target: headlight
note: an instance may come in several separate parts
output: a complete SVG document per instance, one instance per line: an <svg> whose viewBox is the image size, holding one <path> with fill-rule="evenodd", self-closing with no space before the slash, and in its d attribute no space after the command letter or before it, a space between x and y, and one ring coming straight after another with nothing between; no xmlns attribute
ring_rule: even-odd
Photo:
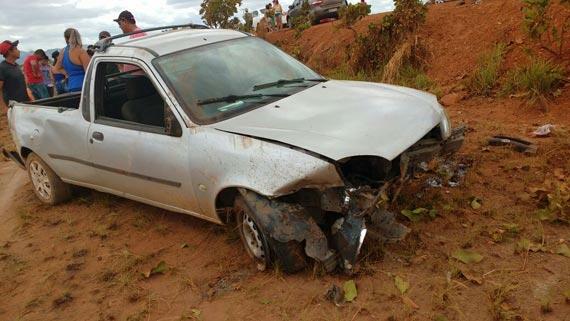
<svg viewBox="0 0 570 321"><path fill-rule="evenodd" d="M449 117L449 116L446 111L442 106L439 106L441 110L442 115L442 119L440 123L441 136L443 140L445 140L450 137L451 133L451 123Z"/></svg>

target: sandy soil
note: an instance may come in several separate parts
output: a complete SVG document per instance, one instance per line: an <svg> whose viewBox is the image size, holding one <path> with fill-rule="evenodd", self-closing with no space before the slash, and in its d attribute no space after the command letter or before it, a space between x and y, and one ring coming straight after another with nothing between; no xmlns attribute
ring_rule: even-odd
<svg viewBox="0 0 570 321"><path fill-rule="evenodd" d="M544 186L545 179L567 184L570 174L570 88L565 87L560 96L548 104L547 112L516 99L470 98L448 108L452 121L468 125L466 144L455 159L473 164L459 187L427 188L423 178L414 181L403 193L397 209L434 208L438 210L437 218L407 223L414 230L405 242L382 247L365 243L359 272L355 276L323 275L317 268L286 276L275 270L260 272L253 267L233 228L217 226L194 218L169 212L97 192L81 191L71 202L55 207L45 207L35 197L25 173L10 163L0 162L0 320L375 320L537 320L570 321L570 304L563 294L570 289L570 258L554 253L563 244L570 245L570 227L563 223L540 221L535 212L544 205L530 195L531 188ZM495 134L507 134L530 140L538 146L538 153L529 155L518 153L507 147L488 147L485 141ZM354 301L338 308L323 296L333 283L340 285L351 279L357 283L358 295ZM457 75L470 70L475 60L469 58L448 71L443 63L429 72L442 84L452 83ZM451 257L459 249L473 250L484 256L480 263L464 264ZM547 138L533 138L528 134L538 126L547 123L556 124L554 135ZM543 246L543 250L515 252L515 247L524 239ZM463 8L448 4L431 10L430 14L450 9L449 18ZM162 261L169 267L163 274L143 276ZM410 284L403 296L394 284L396 275ZM461 30L453 29L442 41L460 39ZM488 0L483 2L491 10L502 8L500 2ZM489 30L473 28L473 37L485 37ZM454 56L472 57L476 54L458 49ZM473 197L480 199L481 208L475 209L470 205ZM333 28L330 23L312 29L324 30ZM0 138L7 137L6 126L1 126ZM449 50L466 42L459 40ZM469 49L480 52L479 45Z"/></svg>

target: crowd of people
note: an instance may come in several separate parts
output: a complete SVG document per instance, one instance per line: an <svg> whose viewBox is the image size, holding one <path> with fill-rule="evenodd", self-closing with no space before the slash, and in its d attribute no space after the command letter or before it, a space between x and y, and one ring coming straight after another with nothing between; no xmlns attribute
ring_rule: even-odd
<svg viewBox="0 0 570 321"><path fill-rule="evenodd" d="M79 31L73 28L67 28L63 34L66 46L60 50L53 52L50 59L44 50L38 49L26 57L21 67L17 63L21 53L18 47L19 41L6 40L0 43L0 54L5 58L0 64L0 91L2 98L0 102L0 112L5 111L10 100L14 100L19 102L30 101L52 97L56 95L81 91L83 84L87 67L94 52L94 45L84 49ZM125 10L119 14L118 18L114 19L123 33L133 33L128 37L135 38L146 36L144 32L136 32L141 30L136 24L136 20L131 12ZM100 31L99 40L111 37L109 31Z"/></svg>
<svg viewBox="0 0 570 321"><path fill-rule="evenodd" d="M274 0L270 3L266 4L265 9L265 18L268 23L268 27L269 31L274 31L283 29L282 18L284 13L281 5L278 0Z"/></svg>

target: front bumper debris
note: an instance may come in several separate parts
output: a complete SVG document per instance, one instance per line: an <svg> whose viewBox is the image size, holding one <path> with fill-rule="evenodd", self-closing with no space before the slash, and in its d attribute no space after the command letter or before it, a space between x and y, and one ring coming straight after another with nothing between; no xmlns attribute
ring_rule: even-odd
<svg viewBox="0 0 570 321"><path fill-rule="evenodd" d="M312 212L303 206L293 202L267 198L245 189L239 190L252 211L263 233L274 241L284 243L295 241L304 244L305 255L323 263L328 272L338 267L347 273L352 273L366 236L370 237L379 242L396 242L404 239L411 230L396 220L396 215L387 209L390 198L396 198L411 172L422 162L427 162L436 157L449 155L456 152L463 145L465 128L460 127L453 130L449 138L443 141L433 138L424 138L400 155L400 176L387 181L378 189L365 186L354 188L333 188L322 191L320 195L320 211L336 213L337 217L332 224L323 224L322 218L313 216ZM390 190L395 190L394 194L389 198L388 194Z"/></svg>

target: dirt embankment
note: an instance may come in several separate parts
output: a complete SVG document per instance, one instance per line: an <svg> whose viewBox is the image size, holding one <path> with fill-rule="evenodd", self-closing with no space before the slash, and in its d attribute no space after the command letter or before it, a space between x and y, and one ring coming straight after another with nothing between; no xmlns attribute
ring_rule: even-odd
<svg viewBox="0 0 570 321"><path fill-rule="evenodd" d="M25 175L8 162L0 163L0 320L154 320L449 320L470 321L493 320L527 320L570 321L570 304L565 296L570 290L570 258L556 252L564 245L570 246L570 228L567 223L540 221L535 211L546 206L531 196L534 188L546 188L545 181L567 184L570 172L570 89L566 86L545 112L518 99L469 98L447 108L453 122L468 125L466 142L456 159L472 165L459 187L428 187L423 178L414 181L403 193L402 209L435 208L438 216L410 223L400 216L414 231L405 242L379 247L366 243L363 251L360 271L355 276L321 275L318 270L308 270L288 277L274 270L258 273L247 257L233 227L224 228L190 217L172 213L101 193L83 191L72 201L56 207L46 207L37 200ZM443 86L452 86L473 69L477 56L497 41L514 42L507 61L513 65L525 57L519 54L528 41L520 32L520 5L518 1L484 0L482 5L457 6L456 2L430 7L424 32L433 51L428 73ZM307 62L321 71L337 66L345 60L344 49L355 38L352 30L336 29L328 23L309 29L296 41L292 30L269 34L267 38L287 48L299 48ZM536 154L521 154L507 147L491 147L486 145L487 138L498 133L529 139L539 147ZM359 294L353 303L338 307L327 301L323 296L332 283L341 284L350 279L355 280ZM451 256L462 248L482 255L481 262L464 264ZM548 123L555 124L554 134L545 138L533 138L530 134L537 126ZM370 21L379 21L380 16L370 16L357 24L354 29L363 33ZM163 260L168 270L147 278L145 274ZM396 275L409 284L403 296L394 284ZM0 139L8 139L3 115L0 119Z"/></svg>
<svg viewBox="0 0 570 321"><path fill-rule="evenodd" d="M427 43L430 55L427 71L428 75L441 85L445 86L456 82L474 69L479 55L490 49L497 43L501 42L510 46L505 61L505 69L527 61L526 49L530 49L536 54L547 59L552 59L566 67L570 66L570 57L564 56L557 58L529 39L522 30L522 2L517 0L487 0L478 5L471 4L459 5L455 2L429 6L425 24L421 28L419 36ZM293 54L319 72L326 74L346 62L350 53L349 49L358 34L367 33L369 24L380 24L384 14L376 14L367 17L356 23L351 29L343 28L339 21L322 24L305 31L296 39L294 30L287 30L266 34L266 39ZM564 52L570 52L570 41L566 41ZM567 10L555 5L554 10Z"/></svg>

